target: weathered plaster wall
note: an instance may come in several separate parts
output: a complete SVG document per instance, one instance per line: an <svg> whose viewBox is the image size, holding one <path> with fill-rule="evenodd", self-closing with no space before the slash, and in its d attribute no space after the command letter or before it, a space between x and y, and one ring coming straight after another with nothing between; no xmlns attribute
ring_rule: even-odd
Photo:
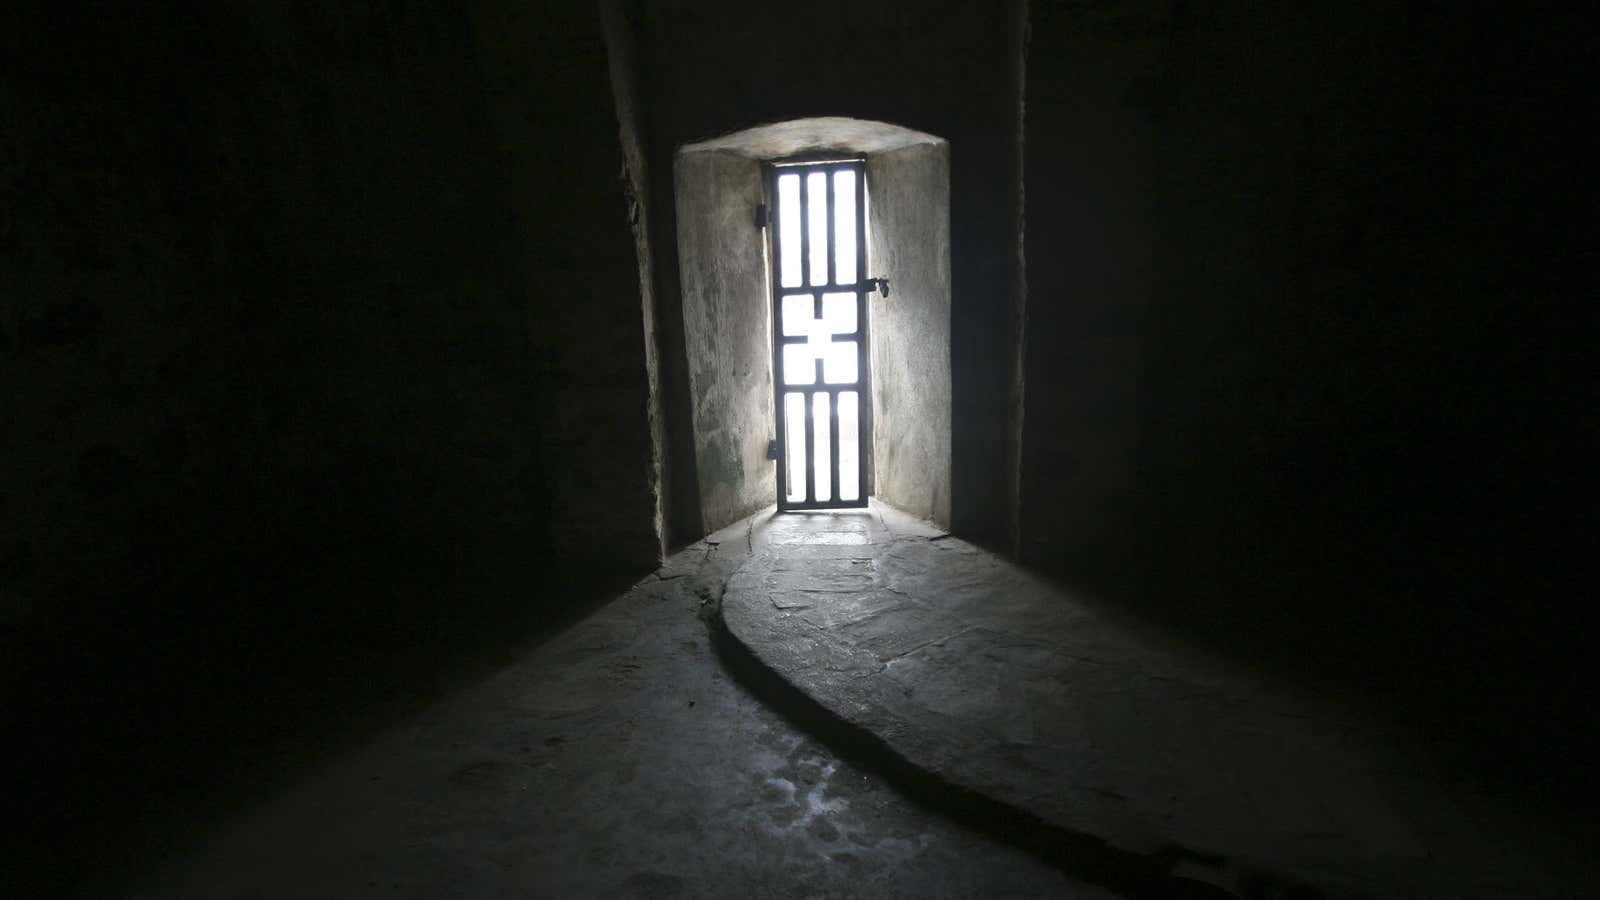
<svg viewBox="0 0 1600 900"><path fill-rule="evenodd" d="M675 168L678 251L696 466L703 530L707 534L775 501L775 464L766 457L768 441L775 436L772 401L769 295L762 234L755 221L756 207L763 202L761 163L723 150L678 153Z"/></svg>
<svg viewBox="0 0 1600 900"><path fill-rule="evenodd" d="M873 493L906 512L949 526L951 443L949 210L949 146L924 144L867 156L870 275L890 279L890 296L869 295L872 359Z"/></svg>

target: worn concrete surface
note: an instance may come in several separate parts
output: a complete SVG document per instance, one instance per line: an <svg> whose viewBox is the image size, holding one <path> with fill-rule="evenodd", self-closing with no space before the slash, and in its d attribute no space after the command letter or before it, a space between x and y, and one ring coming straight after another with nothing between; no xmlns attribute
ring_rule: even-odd
<svg viewBox="0 0 1600 900"><path fill-rule="evenodd" d="M727 576L749 556L748 525L743 523L671 556L666 566L587 619L470 691L438 705L370 744L307 774L286 792L217 826L202 844L179 853L154 868L128 895L149 898L364 897L730 897L1052 897L1099 898L1111 896L1021 851L944 820L911 802L788 723L730 678L713 653L706 617Z"/></svg>
<svg viewBox="0 0 1600 900"><path fill-rule="evenodd" d="M893 753L955 788L977 791L1072 834L1093 836L1137 856L1210 855L1220 883L1248 894L1265 880L1334 896L1579 896L1586 885L1561 845L1542 839L1504 810L1442 787L1426 766L1362 717L1332 702L1270 683L1257 673L1135 629L995 556L876 503L869 514L778 517L756 533L756 553L732 578L720 608L727 631L762 663L845 723L873 734Z"/></svg>

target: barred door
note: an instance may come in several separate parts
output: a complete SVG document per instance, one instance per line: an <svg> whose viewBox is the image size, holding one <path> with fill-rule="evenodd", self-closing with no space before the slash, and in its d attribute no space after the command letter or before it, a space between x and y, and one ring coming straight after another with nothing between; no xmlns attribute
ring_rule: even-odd
<svg viewBox="0 0 1600 900"><path fill-rule="evenodd" d="M774 206L772 297L779 509L786 510L862 507L866 505L870 418L868 402L867 296L875 281L866 277L865 177L862 159L771 165L768 189Z"/></svg>

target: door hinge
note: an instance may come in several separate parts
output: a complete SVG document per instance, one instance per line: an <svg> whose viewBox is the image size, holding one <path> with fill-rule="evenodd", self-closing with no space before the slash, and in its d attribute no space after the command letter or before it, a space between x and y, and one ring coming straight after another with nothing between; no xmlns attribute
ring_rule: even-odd
<svg viewBox="0 0 1600 900"><path fill-rule="evenodd" d="M763 228L767 227L768 219L767 207L765 203L757 205L755 212L755 224L757 228Z"/></svg>

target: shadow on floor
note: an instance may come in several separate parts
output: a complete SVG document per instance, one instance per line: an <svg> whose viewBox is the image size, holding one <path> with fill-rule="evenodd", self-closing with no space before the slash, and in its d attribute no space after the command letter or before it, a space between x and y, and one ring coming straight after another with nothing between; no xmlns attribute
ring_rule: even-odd
<svg viewBox="0 0 1600 900"><path fill-rule="evenodd" d="M312 576L255 585L235 597L183 593L122 604L124 614L90 621L65 620L32 635L28 653L11 662L36 691L7 705L8 747L17 751L10 795L29 818L6 863L14 887L31 896L101 896L155 860L171 857L223 817L278 790L298 772L375 734L407 713L484 677L613 599L643 573L609 571L602 565L562 567L537 556L500 569L496 578L316 582Z"/></svg>

